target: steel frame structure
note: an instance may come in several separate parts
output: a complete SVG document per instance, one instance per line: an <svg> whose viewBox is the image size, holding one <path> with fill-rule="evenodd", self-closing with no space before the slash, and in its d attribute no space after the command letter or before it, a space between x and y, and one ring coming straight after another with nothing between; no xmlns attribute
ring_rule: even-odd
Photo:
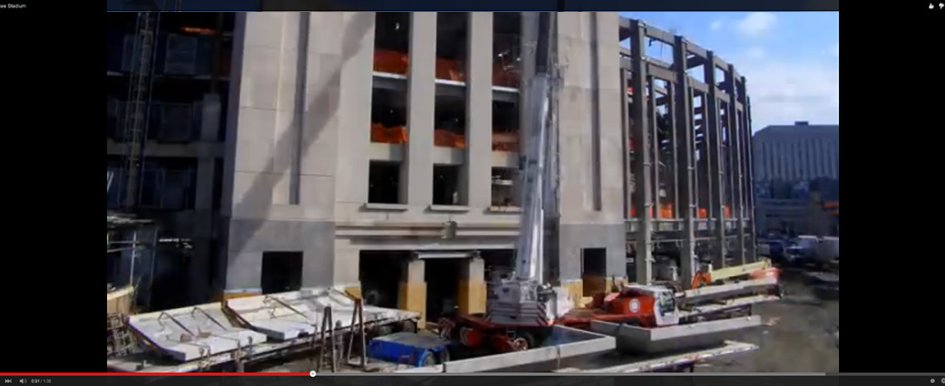
<svg viewBox="0 0 945 386"><path fill-rule="evenodd" d="M750 100L746 92L746 80L735 68L708 50L689 41L685 37L658 29L638 20L620 18L620 42L629 39L630 47L621 46L621 71L623 116L625 184L625 214L627 218L628 252L631 248L637 257L636 272L637 282L651 281L654 247L662 243L672 243L679 247L681 277L688 281L697 269L696 247L709 247L713 267L726 267L728 257L740 264L755 261L755 237L752 218L754 205L752 180ZM647 56L647 48L655 41L670 46L673 52L673 64ZM672 217L665 217L660 209L667 204L672 204ZM703 81L691 75L702 75Z"/></svg>

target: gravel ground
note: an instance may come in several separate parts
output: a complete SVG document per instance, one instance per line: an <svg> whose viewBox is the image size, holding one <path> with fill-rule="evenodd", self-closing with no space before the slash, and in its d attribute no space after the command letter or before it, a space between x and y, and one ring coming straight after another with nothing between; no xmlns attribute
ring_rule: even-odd
<svg viewBox="0 0 945 386"><path fill-rule="evenodd" d="M785 287L785 297L779 302L755 306L755 314L762 316L763 327L739 334L737 340L757 344L759 349L749 353L729 358L724 358L698 365L696 372L839 372L839 301L824 301L817 299L798 273L787 271L782 276L782 282Z"/></svg>

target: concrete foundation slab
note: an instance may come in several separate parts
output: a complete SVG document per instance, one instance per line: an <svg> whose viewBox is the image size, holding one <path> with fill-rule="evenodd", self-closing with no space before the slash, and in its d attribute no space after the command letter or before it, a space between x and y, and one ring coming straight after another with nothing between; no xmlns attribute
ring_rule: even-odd
<svg viewBox="0 0 945 386"><path fill-rule="evenodd" d="M760 316L749 317L728 319L657 328L648 328L597 321L592 321L591 326L592 331L616 337L616 347L619 352L634 354L670 352L722 345L732 332L762 325Z"/></svg>
<svg viewBox="0 0 945 386"><path fill-rule="evenodd" d="M462 373L485 372L537 371L550 371L556 368L558 363L562 360L588 355L601 353L612 350L615 346L614 338L597 333L561 326L555 326L551 335L546 341L544 346L528 350L447 362L441 365L403 370L397 372L414 373Z"/></svg>
<svg viewBox="0 0 945 386"><path fill-rule="evenodd" d="M307 335L319 333L325 309L331 307L332 317L336 327L346 328L351 325L355 302L342 291L325 288L313 288L283 293L233 299L226 301L226 307L240 319L253 328L276 340L287 340ZM418 320L420 313L364 305L363 314L365 324L384 323L407 320Z"/></svg>
<svg viewBox="0 0 945 386"><path fill-rule="evenodd" d="M231 323L224 313L220 304L213 303L203 305L130 316L129 321L130 327L168 356L179 361L189 361L235 350L240 347L246 347L265 342L267 336L248 329L241 328Z"/></svg>
<svg viewBox="0 0 945 386"><path fill-rule="evenodd" d="M758 346L750 343L731 341L726 341L723 345L695 351L691 350L679 353L640 355L632 356L614 352L595 357L590 360L564 367L554 371L558 373L642 373L667 370L689 365L709 359L749 352L757 350Z"/></svg>

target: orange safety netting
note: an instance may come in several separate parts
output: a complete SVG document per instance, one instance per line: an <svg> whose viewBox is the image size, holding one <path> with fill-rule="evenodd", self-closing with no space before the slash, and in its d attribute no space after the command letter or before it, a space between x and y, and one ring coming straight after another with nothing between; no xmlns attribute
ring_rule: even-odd
<svg viewBox="0 0 945 386"><path fill-rule="evenodd" d="M371 127L371 141L378 143L401 144L407 143L408 139L407 129L403 126L387 127L378 123L374 123Z"/></svg>
<svg viewBox="0 0 945 386"><path fill-rule="evenodd" d="M725 206L724 209L724 217L727 218L731 218L732 216L730 207Z"/></svg>
<svg viewBox="0 0 945 386"><path fill-rule="evenodd" d="M500 151L519 152L519 136L515 133L493 133L492 138L492 147L493 151Z"/></svg>
<svg viewBox="0 0 945 386"><path fill-rule="evenodd" d="M673 205L671 204L665 204L661 206L660 211L660 217L663 218L674 218L674 212Z"/></svg>
<svg viewBox="0 0 945 386"><path fill-rule="evenodd" d="M504 66L499 64L495 64L493 70L493 85L505 87L518 88L520 84L520 76L518 68L513 66Z"/></svg>
<svg viewBox="0 0 945 386"><path fill-rule="evenodd" d="M673 208L673 204L662 204L660 207L660 218L666 219L673 218L675 214ZM637 212L635 208L631 207L630 214L630 218L637 218ZM650 211L650 216L655 218L653 209L651 206Z"/></svg>
<svg viewBox="0 0 945 386"><path fill-rule="evenodd" d="M466 145L465 136L461 134L457 134L447 130L438 129L434 131L434 142L435 146L444 147L450 147L460 149L465 149Z"/></svg>
<svg viewBox="0 0 945 386"><path fill-rule="evenodd" d="M409 61L408 54L395 51L385 50L375 50L374 55L374 71L381 72L405 75L408 73L408 67Z"/></svg>
<svg viewBox="0 0 945 386"><path fill-rule="evenodd" d="M705 208L699 208L698 213L698 218L703 219L707 219L708 217L708 210Z"/></svg>
<svg viewBox="0 0 945 386"><path fill-rule="evenodd" d="M439 79L449 80L465 82L465 73L462 69L462 65L459 61L437 58L436 63L436 78Z"/></svg>

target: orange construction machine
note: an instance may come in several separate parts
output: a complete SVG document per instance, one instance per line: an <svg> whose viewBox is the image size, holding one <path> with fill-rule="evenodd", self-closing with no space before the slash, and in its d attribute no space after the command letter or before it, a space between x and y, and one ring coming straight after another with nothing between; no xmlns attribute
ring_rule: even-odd
<svg viewBox="0 0 945 386"><path fill-rule="evenodd" d="M558 324L584 329L588 329L593 320L651 328L669 326L735 317L750 314L752 304L778 300L781 296L781 288L778 280L779 272L776 268L759 264L756 268L744 273L745 280L730 282L713 281L710 271L706 270L699 273L693 281L694 289L678 291L670 285L654 284L650 285L632 284L624 286L614 293L596 295L589 308L574 309L557 320Z"/></svg>
<svg viewBox="0 0 945 386"><path fill-rule="evenodd" d="M596 295L590 308L574 309L566 315L558 320L559 324L588 330L592 320L635 325L643 327L655 327L679 324L679 319L675 293L673 289L658 285L647 285L631 284L614 293Z"/></svg>

